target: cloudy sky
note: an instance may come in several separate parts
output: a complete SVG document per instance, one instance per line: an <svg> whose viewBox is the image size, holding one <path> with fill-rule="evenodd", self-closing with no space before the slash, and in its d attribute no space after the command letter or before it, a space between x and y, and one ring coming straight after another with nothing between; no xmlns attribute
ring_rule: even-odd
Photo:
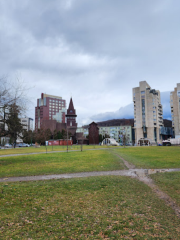
<svg viewBox="0 0 180 240"><path fill-rule="evenodd" d="M27 116L34 118L34 109L36 105L36 99L40 97L41 92L62 97L68 104L71 95L77 112L79 126L94 121L108 120L114 118L126 118L133 117L132 88L138 86L140 81L146 80L151 87L161 91L165 119L170 117L169 94L180 80L180 13L180 2L176 0L125 0L50 0L22 0L0 0L0 76L6 76L10 81L14 81L18 78L24 81L27 88L27 95L31 100L28 107Z"/></svg>

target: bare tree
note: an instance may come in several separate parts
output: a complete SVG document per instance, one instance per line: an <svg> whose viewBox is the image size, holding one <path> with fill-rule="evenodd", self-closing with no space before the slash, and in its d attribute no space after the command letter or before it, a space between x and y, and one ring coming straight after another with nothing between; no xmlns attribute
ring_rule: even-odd
<svg viewBox="0 0 180 240"><path fill-rule="evenodd" d="M17 78L17 79L12 82L7 80L7 77L3 77L1 78L0 79L0 84L1 88L0 89L0 107L8 106L12 104L15 104L21 107L21 111L25 110L27 101L28 101L26 92L29 90L25 85L24 81Z"/></svg>
<svg viewBox="0 0 180 240"><path fill-rule="evenodd" d="M15 117L14 122L18 118L25 112L26 108L27 99L26 94L26 89L23 81L16 79L13 83L7 80L7 77L4 77L0 78L0 128L0 137L3 136L7 136L9 133L8 128L14 128L13 123L13 121L8 121L10 109L12 114L13 111L13 114L11 115L11 119L14 115ZM20 123L18 123L18 126L20 126ZM8 127L7 129L7 125L8 123Z"/></svg>

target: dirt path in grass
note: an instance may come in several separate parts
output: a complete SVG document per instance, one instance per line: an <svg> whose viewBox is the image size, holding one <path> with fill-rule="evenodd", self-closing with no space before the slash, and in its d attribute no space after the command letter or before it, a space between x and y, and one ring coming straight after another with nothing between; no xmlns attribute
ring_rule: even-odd
<svg viewBox="0 0 180 240"><path fill-rule="evenodd" d="M134 169L135 167L136 166L128 162L118 154L117 153L113 153L120 158L123 162L125 166L129 169Z"/></svg>
<svg viewBox="0 0 180 240"><path fill-rule="evenodd" d="M148 169L144 170L140 169L137 169L133 172L135 173L137 178L141 181L149 186L158 197L159 198L165 201L165 203L173 209L178 217L180 218L180 208L173 199L161 190L159 188L150 177L150 174L158 173L159 172L163 173L164 172L180 171L180 169L168 169L170 170L164 169ZM135 165L131 164L121 157L120 155L116 154L124 163L127 168L130 169L134 169L135 167Z"/></svg>
<svg viewBox="0 0 180 240"><path fill-rule="evenodd" d="M149 176L145 176L147 177L138 177L139 180L148 185L159 198L165 201L165 203L173 209L178 217L180 218L180 208L172 198L161 190L159 188L153 181Z"/></svg>
<svg viewBox="0 0 180 240"><path fill-rule="evenodd" d="M70 173L60 174L42 175L32 176L12 177L8 177L0 178L0 182L11 182L30 181L46 180L55 179L59 179L78 178L84 177L103 176L108 176L112 175L119 176L124 176L133 177L141 179L146 178L151 174L153 174L159 172L171 172L180 171L180 167L179 169L152 169L154 170L148 169L132 169L124 170L106 171L102 171L86 172Z"/></svg>
<svg viewBox="0 0 180 240"><path fill-rule="evenodd" d="M119 170L117 171L102 171L86 172L74 173L60 174L48 175L32 176L18 177L14 177L0 178L0 182L11 182L28 181L35 181L42 180L59 179L77 178L85 177L102 176L108 176L112 175L123 176L136 177L136 173L132 172L134 171L126 170Z"/></svg>

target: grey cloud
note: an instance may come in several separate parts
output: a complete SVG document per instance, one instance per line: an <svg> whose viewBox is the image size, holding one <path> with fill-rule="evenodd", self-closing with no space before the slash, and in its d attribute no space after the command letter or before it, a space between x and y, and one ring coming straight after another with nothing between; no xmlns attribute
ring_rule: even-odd
<svg viewBox="0 0 180 240"><path fill-rule="evenodd" d="M112 0L98 0L86 1L82 0L60 1L37 0L36 2L28 0L9 0L0 2L0 55L1 75L8 74L12 76L19 71L29 86L35 85L35 89L29 92L33 99L39 98L41 92L57 95L60 95L68 101L72 92L78 110L79 119L95 116L100 112L109 112L101 118L109 117L113 113L116 117L131 116L132 88L138 86L139 81L145 80L154 88L164 91L171 91L179 80L180 70L179 66L180 56L180 36L179 27L180 17L179 13L180 3L167 0L156 0L148 1L140 0L134 1ZM122 107L121 111L115 111ZM168 115L165 109L164 114Z"/></svg>
<svg viewBox="0 0 180 240"><path fill-rule="evenodd" d="M124 107L122 107L118 110L114 112L110 112L102 113L95 115L94 114L91 118L90 117L91 121L95 121L95 122L108 120L113 119L129 118L133 118L134 117L133 112L133 104L130 104Z"/></svg>
<svg viewBox="0 0 180 240"><path fill-rule="evenodd" d="M107 112L98 114L91 117L90 118L91 121L95 121L95 122L108 120L113 119L130 118L134 118L133 103L131 103L124 107L122 107L118 110L113 112ZM170 101L170 92L162 92L161 95L161 102L163 106L163 118L166 119L171 119Z"/></svg>

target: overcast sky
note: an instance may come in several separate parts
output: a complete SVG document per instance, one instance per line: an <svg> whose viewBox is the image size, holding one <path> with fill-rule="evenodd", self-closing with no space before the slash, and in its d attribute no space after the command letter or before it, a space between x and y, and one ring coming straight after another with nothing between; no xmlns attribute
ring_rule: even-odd
<svg viewBox="0 0 180 240"><path fill-rule="evenodd" d="M62 97L69 104L70 97L72 96L78 117L78 126L92 122L124 117L133 117L132 94L132 88L138 86L140 81L146 80L151 87L161 91L165 118L170 118L169 94L180 80L180 1L166 0L110 0L34 0L0 0L0 76L7 76L10 81L15 81L16 77L22 79L29 89L27 95L32 99L27 114L34 119L34 111L36 104L36 99L40 98L41 92Z"/></svg>

